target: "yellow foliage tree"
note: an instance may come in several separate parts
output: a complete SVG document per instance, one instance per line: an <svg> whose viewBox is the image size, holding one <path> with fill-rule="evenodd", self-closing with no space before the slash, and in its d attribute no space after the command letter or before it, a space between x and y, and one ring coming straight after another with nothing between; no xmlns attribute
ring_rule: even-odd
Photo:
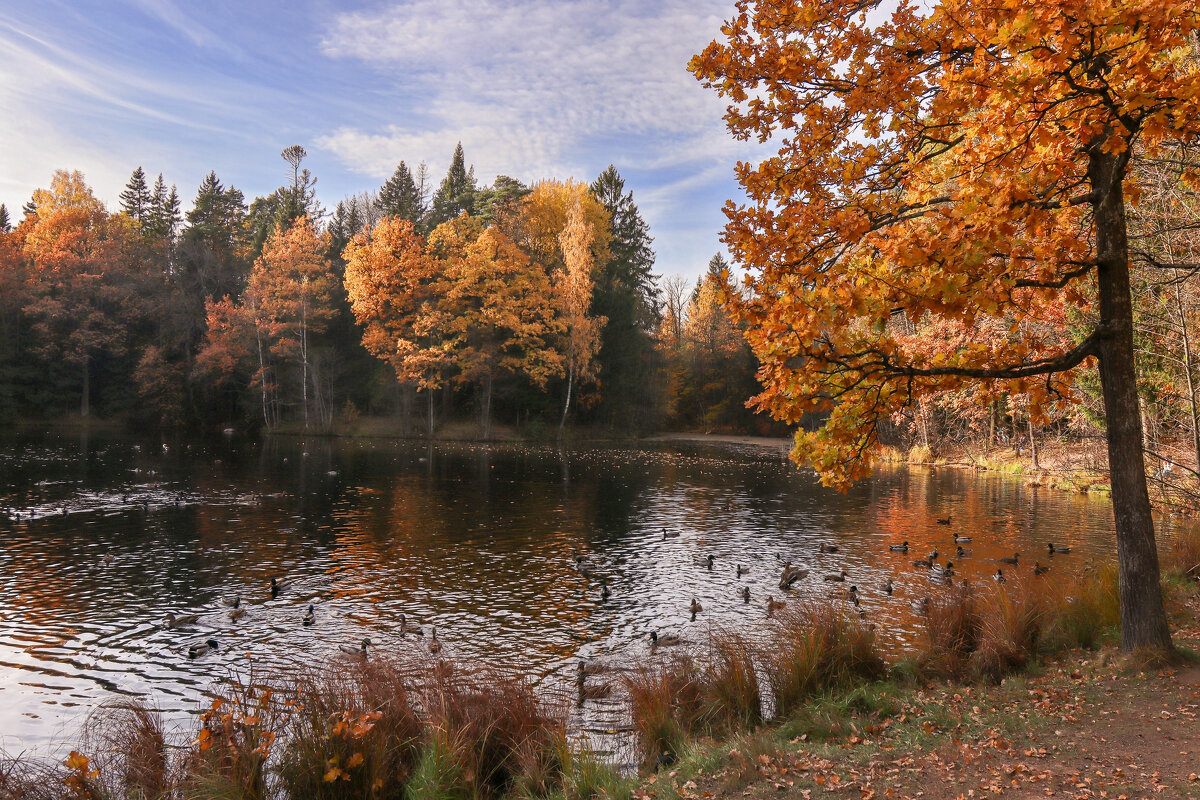
<svg viewBox="0 0 1200 800"><path fill-rule="evenodd" d="M595 357L600 347L600 333L607 321L604 316L590 316L594 283L593 276L595 261L592 250L596 230L584 217L582 200L577 200L569 211L566 223L558 236L562 263L562 267L553 274L553 286L557 308L563 327L561 351L567 380L564 404L558 434L561 438L569 410L575 381L593 379L596 373Z"/></svg>

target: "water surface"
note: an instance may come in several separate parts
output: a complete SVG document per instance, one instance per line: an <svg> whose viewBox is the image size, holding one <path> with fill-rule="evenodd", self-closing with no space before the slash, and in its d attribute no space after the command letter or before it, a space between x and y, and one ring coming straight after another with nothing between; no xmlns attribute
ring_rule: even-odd
<svg viewBox="0 0 1200 800"><path fill-rule="evenodd" d="M1046 541L1074 547L1071 555L1054 557L1054 576L1112 550L1112 511L1106 499L1026 487L1016 478L949 469L889 469L844 495L825 489L784 459L782 449L674 443L573 448L288 438L194 442L37 432L0 440L0 615L0 745L11 751L71 739L85 711L116 696L135 695L178 717L195 710L212 683L253 663L268 669L321 663L366 635L380 651L423 649L435 626L445 654L527 669L546 688L566 684L580 656L628 666L645 660L652 629L699 641L716 626L754 633L763 629L767 594L778 596L780 562L789 560L812 569L795 596L839 596L845 587L820 578L844 570L860 590L863 610L897 648L915 636L910 602L937 589L914 561L934 547L952 552L954 534L973 536L966 557L953 559L961 575L987 578L1001 555L1022 552L1021 573L1046 556ZM575 721L584 730L617 730L625 724L620 699L589 701ZM609 599L577 568L576 555L588 558L612 591ZM202 615L195 627L172 631L161 624L165 613ZM187 646L211 637L220 642L219 652L189 661ZM239 595L249 615L234 624L224 603ZM400 614L423 627L425 638L400 634ZM292 581L277 599L267 589L273 575ZM307 604L316 606L316 625L300 625ZM887 575L896 581L894 598L878 590ZM890 552L887 545L909 540L908 554ZM687 611L693 597L705 608L694 620Z"/></svg>

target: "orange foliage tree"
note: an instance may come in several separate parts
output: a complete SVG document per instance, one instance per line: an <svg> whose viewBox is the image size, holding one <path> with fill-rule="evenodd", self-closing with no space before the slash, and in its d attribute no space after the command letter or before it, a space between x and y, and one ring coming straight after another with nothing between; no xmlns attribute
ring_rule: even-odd
<svg viewBox="0 0 1200 800"><path fill-rule="evenodd" d="M279 226L267 239L261 256L256 260L248 281L246 294L255 307L254 317L274 356L300 366L299 384L304 425L309 428L311 358L310 347L312 337L321 333L334 313L333 301L336 282L325 255L328 250L327 236L317 234L309 217L300 217L285 230ZM314 396L319 392L319 384L313 380Z"/></svg>
<svg viewBox="0 0 1200 800"><path fill-rule="evenodd" d="M562 357L552 346L563 325L554 312L550 283L544 268L530 260L529 256L503 233L494 228L479 230L479 224L463 215L439 226L430 236L430 251L442 254L448 282L444 301L448 351L452 353L459 383L475 383L480 391L480 411L484 439L490 438L491 403L495 379L502 375L523 376L541 388L549 378L562 374Z"/></svg>
<svg viewBox="0 0 1200 800"><path fill-rule="evenodd" d="M1126 202L1141 190L1129 163L1135 144L1150 153L1200 133L1200 83L1192 66L1170 55L1188 47L1200 23L1197 0L941 0L924 4L902 0L889 17L879 0L739 0L736 15L723 28L724 40L712 43L689 65L698 78L732 101L725 118L734 136L764 140L781 135L776 155L737 169L749 202L727 206L726 242L747 272L747 293L726 298L762 363L757 406L791 422L807 410L828 411L828 421L819 432L798 434L793 457L817 468L827 483L842 485L867 473L862 457L876 445L875 424L931 393L972 385L982 403L1006 391L1029 397L1034 411L1071 399L1078 370L1097 363L1105 410L1121 592L1122 648L1172 649L1161 593L1143 456L1134 359ZM902 342L888 321L901 313L914 323L934 315L966 330L1005 315L1037 322L1011 336ZM1072 305L1085 326L1082 336L1055 321Z"/></svg>
<svg viewBox="0 0 1200 800"><path fill-rule="evenodd" d="M433 433L433 392L442 386L449 359L442 332L445 328L444 311L439 301L447 289L440 262L426 251L425 242L416 232L412 222L398 217L385 217L375 227L362 230L351 239L343 253L345 263L345 287L356 320L363 329L363 346L371 353L391 365L401 383L412 382L426 392L429 406L429 434Z"/></svg>
<svg viewBox="0 0 1200 800"><path fill-rule="evenodd" d="M553 274L553 291L563 330L561 350L567 381L564 403L558 434L561 438L569 410L575 380L588 380L595 377L597 365L595 357L600 347L600 333L607 321L605 317L590 315L594 285L593 274L595 262L591 248L595 235L594 225L585 220L581 201L577 200L571 207L565 225L558 236L563 266Z"/></svg>
<svg viewBox="0 0 1200 800"><path fill-rule="evenodd" d="M35 221L18 229L25 232L23 250L28 263L25 313L30 320L40 355L45 358L59 358L81 370L80 414L87 417L90 409L90 380L93 362L102 354L117 355L125 353L131 323L138 310L135 297L137 259L128 257L137 237L126 217L110 217L85 182L81 172L56 171L49 189L38 189L32 197L38 209Z"/></svg>

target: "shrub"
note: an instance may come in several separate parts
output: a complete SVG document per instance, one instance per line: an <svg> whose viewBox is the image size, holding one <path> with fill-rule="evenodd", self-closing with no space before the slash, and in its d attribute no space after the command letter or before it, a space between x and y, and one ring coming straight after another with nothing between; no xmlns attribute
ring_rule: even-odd
<svg viewBox="0 0 1200 800"><path fill-rule="evenodd" d="M775 616L770 644L763 655L764 672L774 697L776 715L790 715L814 694L847 686L859 680L878 678L886 672L886 665L879 651L873 631L832 603L812 602L789 606Z"/></svg>

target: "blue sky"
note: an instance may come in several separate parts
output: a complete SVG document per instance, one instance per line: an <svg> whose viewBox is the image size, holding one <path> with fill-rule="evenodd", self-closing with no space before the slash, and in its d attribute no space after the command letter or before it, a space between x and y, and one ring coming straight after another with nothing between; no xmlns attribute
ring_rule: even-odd
<svg viewBox="0 0 1200 800"><path fill-rule="evenodd" d="M136 165L177 185L187 208L201 178L210 170L251 197L268 193L286 179L280 150L296 142L306 147L320 198L328 208L348 194L377 188L400 160L428 163L433 180L439 182L460 139L481 183L504 173L528 182L551 177L591 180L610 162L617 166L652 228L660 273L697 275L718 249L724 200L741 196L732 174L735 160L754 156L749 145L731 140L722 123L723 102L685 71L686 60L717 35L722 20L732 12L732 0L408 0L400 2L116 0L0 0L0 202L16 211L56 168L80 169L110 208Z"/></svg>

